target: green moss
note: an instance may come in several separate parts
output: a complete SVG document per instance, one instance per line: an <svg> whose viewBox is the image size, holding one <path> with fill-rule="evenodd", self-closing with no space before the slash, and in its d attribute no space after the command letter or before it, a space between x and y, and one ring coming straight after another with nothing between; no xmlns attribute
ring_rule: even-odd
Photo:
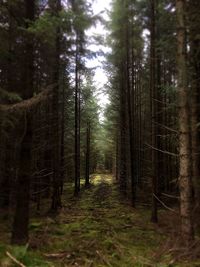
<svg viewBox="0 0 200 267"><path fill-rule="evenodd" d="M28 267L49 267L53 266L51 263L43 259L39 252L29 251L28 246L13 246L9 245L9 246L0 245L0 266L3 267L12 267L16 266L14 263L6 254L7 251L16 259Z"/></svg>
<svg viewBox="0 0 200 267"><path fill-rule="evenodd" d="M68 184L66 188L67 192L64 202L64 208L58 216L54 218L34 218L30 225L31 239L36 240L37 245L35 249L29 249L6 246L0 243L0 260L9 260L5 255L5 250L9 251L24 263L27 267L54 266L58 267L79 265L85 267L89 266L102 267L110 266L117 267L140 267L150 266L159 267L170 266L171 256L165 255L155 262L153 255L158 248L166 238L165 234L160 234L149 221L150 215L150 211L143 208L133 209L131 207L120 202L117 188L112 182L112 177L108 175L96 175L91 178L92 184L90 188L82 190L79 198L73 198L73 188ZM182 263L173 266L200 266L199 262L192 264ZM46 258L45 254L60 254L57 258ZM0 264L0 266L11 267L12 265L5 265ZM68 256L63 257L63 252Z"/></svg>
<svg viewBox="0 0 200 267"><path fill-rule="evenodd" d="M29 230L36 230L40 228L41 228L42 224L42 222L40 221L38 222L34 222L30 223L29 228Z"/></svg>

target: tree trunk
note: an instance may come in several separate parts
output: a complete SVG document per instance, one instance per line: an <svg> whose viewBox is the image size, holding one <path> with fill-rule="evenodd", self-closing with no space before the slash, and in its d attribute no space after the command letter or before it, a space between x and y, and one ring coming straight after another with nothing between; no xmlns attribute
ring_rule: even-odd
<svg viewBox="0 0 200 267"><path fill-rule="evenodd" d="M156 105L156 100L157 96L156 91L156 60L155 41L156 37L155 32L155 0L151 0L151 35L150 40L151 38L150 47L150 92L151 110L152 122L151 129L152 161L152 208L151 221L155 223L157 223L158 219L157 212L157 198L156 200L157 194L157 150L156 152L157 144L157 135L156 118L157 114Z"/></svg>
<svg viewBox="0 0 200 267"><path fill-rule="evenodd" d="M123 68L121 68L121 75L120 94L120 149L119 168L119 177L120 191L124 194L126 195L127 185L127 169L126 165L127 157L127 152L126 145L127 147L126 140L126 134L127 124L126 119L127 121L126 110L126 89L124 86L125 80L124 82L123 72Z"/></svg>
<svg viewBox="0 0 200 267"><path fill-rule="evenodd" d="M32 153L31 149L32 139L32 130L31 119L30 115L25 113L25 120L24 124L25 130L24 136L21 145L19 171L17 185L17 192L16 209L14 217L13 229L12 234L12 240L11 238L13 244L25 244L28 240L29 211L30 189L31 170L32 160ZM23 98L26 99L31 98L33 95L34 62L33 53L33 40L30 39L30 36L27 35L25 39L26 44L25 57L25 72L23 94ZM25 0L24 3L26 15L25 18L25 27L28 28L30 22L34 20L35 8L35 0Z"/></svg>
<svg viewBox="0 0 200 267"><path fill-rule="evenodd" d="M24 123L25 131L25 135L22 141L19 160L20 160L19 171L17 185L17 190L16 209L14 219L11 242L14 244L22 245L27 243L29 238L28 234L29 218L29 212L30 190L31 168L31 151L32 133L31 124L30 119L31 121L30 115L25 114L25 119Z"/></svg>
<svg viewBox="0 0 200 267"><path fill-rule="evenodd" d="M192 90L190 107L191 115L191 132L192 154L192 177L193 181L194 191L196 206L199 210L200 206L200 166L199 168L200 162L200 158L199 154L200 150L199 146L200 146L198 126L198 120L199 106L200 108L198 96L200 88L199 76L200 74L200 51L199 49L200 45L200 41L198 37L200 34L200 28L199 30L200 22L199 15L198 15L200 7L200 0L192 0L194 1L189 1L188 5L189 14L188 14L190 26L190 44L191 50L190 48L191 78L192 79L191 86Z"/></svg>
<svg viewBox="0 0 200 267"><path fill-rule="evenodd" d="M91 139L90 132L90 122L87 123L87 128L86 143L86 168L85 185L87 188L90 184L90 179L89 181L90 175L90 137Z"/></svg>
<svg viewBox="0 0 200 267"><path fill-rule="evenodd" d="M134 164L136 159L134 157L134 144L133 125L133 117L132 106L131 99L132 101L131 94L130 75L130 47L129 42L130 38L129 33L129 20L128 13L129 7L125 1L126 5L126 7L125 5L127 15L125 23L125 32L126 36L125 40L126 56L126 70L125 74L126 84L127 97L128 109L128 119L129 139L130 159L130 166L131 186L131 202L133 207L135 207L136 183L135 181L134 168L136 168L135 164Z"/></svg>
<svg viewBox="0 0 200 267"><path fill-rule="evenodd" d="M189 119L188 86L187 56L186 43L186 36L185 11L184 0L176 0L177 23L178 29L177 37L178 47L178 59L177 63L178 71L178 89L179 111L179 128L180 132L179 139L180 166L179 175L180 201L181 228L183 238L187 245L194 238L193 225L191 216L192 206L192 187L191 168L191 164L190 135L190 131L189 127L190 123Z"/></svg>
<svg viewBox="0 0 200 267"><path fill-rule="evenodd" d="M60 38L61 32L60 27L58 26L56 31L55 50L55 66L53 66L54 70L54 81L55 85L53 95L53 122L54 130L53 139L54 137L53 144L54 147L53 152L53 191L51 209L52 211L57 212L58 208L62 207L61 200L61 194L60 190L61 182L61 173L60 144L61 146L60 137L60 119L59 114L60 116L59 107L60 85L60 64L61 42L61 36ZM61 10L61 0L55 0L55 10L52 11L55 12L55 16L59 17L59 13Z"/></svg>
<svg viewBox="0 0 200 267"><path fill-rule="evenodd" d="M79 90L80 90L79 85L79 58L78 39L78 35L76 38L76 45L75 64L75 160L75 188L74 195L78 195L80 188L80 139L80 129L79 131L80 125L80 113L79 115L80 109L80 98L79 100L80 95Z"/></svg>

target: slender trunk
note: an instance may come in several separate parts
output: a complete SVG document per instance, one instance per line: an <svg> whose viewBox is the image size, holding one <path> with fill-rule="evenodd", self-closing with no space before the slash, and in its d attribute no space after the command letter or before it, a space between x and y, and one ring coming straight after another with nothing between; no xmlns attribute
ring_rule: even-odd
<svg viewBox="0 0 200 267"><path fill-rule="evenodd" d="M60 156L60 132L59 107L60 75L60 63L61 41L60 37L61 33L60 27L58 26L56 31L55 50L55 56L54 77L54 83L55 83L53 99L53 120L54 132L53 139L54 137L53 143L54 147L53 152L53 192L52 197L51 210L55 212L62 206L61 201L61 195L60 191L61 179L60 165L61 161ZM61 2L60 0L56 0L55 5L55 9L54 11L56 16L58 17L61 10Z"/></svg>
<svg viewBox="0 0 200 267"><path fill-rule="evenodd" d="M132 106L131 99L132 101L131 94L130 75L130 52L129 37L130 39L129 32L129 19L127 16L125 26L126 27L125 32L126 30L126 45L125 43L126 51L126 85L127 95L128 111L129 135L129 139L130 159L130 166L131 186L131 198L132 206L135 207L136 187L134 171L134 168L136 168L134 158L134 144L133 125L133 119ZM126 10L128 11L128 6L126 6Z"/></svg>
<svg viewBox="0 0 200 267"><path fill-rule="evenodd" d="M192 83L192 88L193 90L191 98L191 135L192 155L192 178L194 187L194 191L196 207L199 208L200 206L200 177L199 162L200 164L199 157L199 143L198 122L198 111L197 107L198 105L197 101L198 83L197 84L198 79L199 78L195 77L193 82Z"/></svg>
<svg viewBox="0 0 200 267"><path fill-rule="evenodd" d="M75 160L75 188L74 195L78 195L80 189L79 185L80 181L80 140L79 142L80 135L79 126L80 122L79 117L80 106L80 102L79 95L80 97L79 90L79 57L78 52L79 54L78 47L78 37L76 37L76 45L75 64Z"/></svg>
<svg viewBox="0 0 200 267"><path fill-rule="evenodd" d="M11 239L12 244L16 244L20 245L27 244L29 236L28 232L29 220L29 212L30 190L31 168L31 150L32 134L31 121L30 123L31 118L29 114L25 114L24 126L26 130L21 146L20 155L19 161L20 159L19 171L17 185L17 193L16 208L13 225L12 236L12 241Z"/></svg>
<svg viewBox="0 0 200 267"><path fill-rule="evenodd" d="M65 162L64 158L65 154L65 95L64 82L63 82L62 99L62 106L61 123L61 172L61 179L60 177L61 183L61 195L63 192L64 181L65 171L65 165L64 167ZM64 77L64 74L63 75Z"/></svg>
<svg viewBox="0 0 200 267"><path fill-rule="evenodd" d="M81 164L80 159L81 159L80 152L81 142L80 144L81 139L80 141L81 133L81 113L80 115L81 109L81 97L80 80L80 75L79 73L78 82L78 190L80 193L80 181L81 177L79 176L81 176L80 171L81 173L80 167L81 169L80 162Z"/></svg>
<svg viewBox="0 0 200 267"><path fill-rule="evenodd" d="M157 198L156 200L157 194L157 152L155 148L157 147L157 140L156 121L156 117L157 113L156 106L155 100L156 101L156 62L155 41L155 37L156 39L155 32L155 0L151 0L151 41L150 62L150 88L151 114L152 118L151 133L151 144L153 148L152 151L152 208L151 221L155 223L157 223L158 219L157 212Z"/></svg>
<svg viewBox="0 0 200 267"><path fill-rule="evenodd" d="M126 90L124 86L123 67L121 70L121 74L120 95L120 150L119 169L119 175L120 191L124 194L126 194L127 186L127 170L126 166L127 154L126 156L127 151L126 146L126 130L127 126L126 119L127 121L126 110Z"/></svg>
<svg viewBox="0 0 200 267"><path fill-rule="evenodd" d="M115 177L117 182L119 179L119 136L117 132L116 137L117 135L116 140L116 156L115 161L116 169L115 167L116 171Z"/></svg>
<svg viewBox="0 0 200 267"><path fill-rule="evenodd" d="M90 173L90 122L87 123L87 128L86 143L86 168L85 185L86 187L90 185L90 179L89 181Z"/></svg>
<svg viewBox="0 0 200 267"><path fill-rule="evenodd" d="M194 235L193 226L191 215L192 207L192 188L191 169L190 132L189 126L190 124L189 120L188 85L187 58L186 51L186 27L184 13L185 15L185 8L183 0L176 0L177 23L178 29L177 37L178 47L178 59L177 63L178 71L178 89L179 111L179 128L180 132L179 137L180 168L179 173L180 202L181 228L183 238L187 245L190 241L194 239Z"/></svg>
<svg viewBox="0 0 200 267"><path fill-rule="evenodd" d="M198 15L200 7L200 3L199 0L193 0L189 1L188 12L189 21L190 25L190 44L191 50L190 48L191 72L191 80L192 78L191 86L192 90L190 107L191 115L191 132L192 154L192 176L194 189L194 193L196 206L199 210L200 206L200 166L199 168L200 162L200 158L199 153L200 151L199 146L200 146L198 126L199 106L200 108L198 96L200 89L200 83L199 79L200 71L200 51L199 49L200 45L200 41L198 37L200 34L199 23L200 25L200 20Z"/></svg>

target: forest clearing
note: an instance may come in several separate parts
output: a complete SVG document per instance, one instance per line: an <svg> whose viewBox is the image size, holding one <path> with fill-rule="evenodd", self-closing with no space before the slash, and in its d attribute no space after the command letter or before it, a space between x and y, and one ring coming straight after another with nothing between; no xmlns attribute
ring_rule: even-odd
<svg viewBox="0 0 200 267"><path fill-rule="evenodd" d="M143 206L139 206L137 210L133 208L129 205L120 197L117 185L112 176L107 174L101 174L92 176L90 187L83 190L78 198L73 196L73 191L69 192L67 198L63 200L63 206L58 216L54 217L46 215L44 207L43 208L44 213L39 216L34 214L30 223L30 234L29 247L12 247L5 243L9 240L8 235L11 226L8 222L8 217L1 221L0 240L0 257L1 267L13 266L12 261L4 252L9 251L12 255L22 262L28 267L45 266L59 267L70 266L98 267L107 266L126 267L133 266L144 267L153 266L158 267L177 266L200 266L200 261L192 261L188 262L185 252L177 255L176 243L173 250L170 246L169 238L173 238L173 242L177 242L176 230L178 229L178 225L174 228L173 224L169 225L166 221L166 217L171 215L174 217L171 213L161 209L160 215L161 219L158 225L149 222L150 212L150 208ZM176 255L178 260L183 263L174 264L173 255Z"/></svg>

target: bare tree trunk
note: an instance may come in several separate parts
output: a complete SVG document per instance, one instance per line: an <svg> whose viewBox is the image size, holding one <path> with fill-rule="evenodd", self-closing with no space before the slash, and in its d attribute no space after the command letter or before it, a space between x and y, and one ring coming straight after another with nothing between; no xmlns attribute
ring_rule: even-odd
<svg viewBox="0 0 200 267"><path fill-rule="evenodd" d="M177 23L178 29L177 37L178 45L178 60L177 64L178 70L178 88L179 110L179 128L180 132L179 139L180 166L179 175L180 201L181 227L181 229L183 238L187 244L194 239L194 235L193 226L191 215L192 207L192 188L191 165L191 161L190 138L190 131L189 127L190 123L189 119L188 82L188 77L186 47L186 36L185 11L184 0L176 0Z"/></svg>
<svg viewBox="0 0 200 267"><path fill-rule="evenodd" d="M157 194L157 182L158 184L157 177L157 150L156 152L157 144L157 135L156 118L157 114L156 103L157 94L156 93L156 62L155 41L156 37L155 32L155 0L151 0L151 38L150 65L150 88L151 114L152 118L151 133L151 144L153 149L152 150L152 208L151 221L155 223L157 223L158 219L157 212L157 198L156 200Z"/></svg>
<svg viewBox="0 0 200 267"><path fill-rule="evenodd" d="M131 186L131 202L133 207L135 207L136 184L135 180L134 169L135 166L134 161L134 151L134 145L133 126L133 117L132 106L131 99L132 101L131 94L130 75L130 51L129 38L130 40L129 31L129 20L128 13L129 5L128 7L126 0L125 2L125 6L127 14L127 15L125 23L125 31L126 37L125 41L126 53L126 70L125 74L126 82L127 98L128 110L128 119L129 139L130 159L130 166Z"/></svg>
<svg viewBox="0 0 200 267"><path fill-rule="evenodd" d="M200 166L199 168L200 162L200 158L199 154L200 150L199 146L200 146L198 126L198 113L200 105L198 99L198 95L200 88L199 73L200 75L200 52L199 48L200 44L200 40L196 37L200 34L199 24L200 26L200 20L198 15L200 7L200 0L192 0L194 1L189 1L188 6L189 14L188 14L190 26L190 44L191 50L190 48L191 72L191 80L192 78L191 86L192 90L190 107L191 115L191 132L192 154L192 177L193 181L194 191L196 206L199 210L200 206Z"/></svg>
<svg viewBox="0 0 200 267"><path fill-rule="evenodd" d="M62 98L62 105L61 122L61 168L60 173L61 173L60 177L61 185L60 184L61 190L61 194L63 194L64 181L65 175L65 159L64 161L65 153L65 94L64 83L63 81Z"/></svg>
<svg viewBox="0 0 200 267"><path fill-rule="evenodd" d="M32 143L32 130L31 119L30 115L25 113L25 117L24 128L25 126L24 136L22 140L20 154L20 162L18 178L17 185L17 192L16 209L14 217L12 236L11 240L13 244L25 244L28 240L29 211L30 189L30 183L32 167L32 153L31 149ZM34 89L33 88L34 68L33 49L33 40L30 40L30 36L27 35L25 38L26 45L25 56L25 73L23 98L27 99L32 97ZM26 23L25 27L28 28L30 21L34 21L35 9L35 0L24 0L24 3L26 15L25 14Z"/></svg>
<svg viewBox="0 0 200 267"><path fill-rule="evenodd" d="M53 192L52 197L51 210L55 212L62 206L61 201L60 183L61 177L60 162L61 164L60 153L60 122L59 115L60 115L59 111L60 79L60 65L61 39L60 40L61 31L59 25L56 30L55 51L55 56L54 77L54 81L55 85L53 95L53 120L54 132L53 139L54 137L53 144L54 147L53 152ZM55 12L55 16L59 17L59 13L61 10L61 0L55 0L55 10L52 11Z"/></svg>
<svg viewBox="0 0 200 267"><path fill-rule="evenodd" d="M80 134L79 127L79 122L80 124L79 115L79 110L80 112L79 103L80 99L79 98L80 94L79 93L79 59L78 52L79 54L78 47L78 39L76 41L76 46L75 65L75 160L75 188L74 195L78 195L79 190L80 190L79 186L80 176L80 145L79 136L80 138L79 132ZM79 37L75 37L77 38Z"/></svg>
<svg viewBox="0 0 200 267"><path fill-rule="evenodd" d="M18 177L17 186L17 190L16 209L14 218L12 234L12 241L11 239L12 244L22 245L27 243L29 237L28 233L29 217L29 210L30 190L31 168L31 152L32 132L30 122L30 115L25 114L25 119L24 123L25 131L25 135L22 142L21 147L19 160L20 160L19 170Z"/></svg>
<svg viewBox="0 0 200 267"><path fill-rule="evenodd" d="M120 94L120 147L119 170L119 177L120 191L124 194L126 194L127 186L127 169L126 165L127 159L127 154L126 156L127 151L126 146L127 146L126 141L126 131L127 125L126 106L126 89L124 86L125 80L124 82L124 77L123 72L124 74L123 68L121 68L121 75Z"/></svg>
<svg viewBox="0 0 200 267"><path fill-rule="evenodd" d="M86 143L86 168L85 181L85 185L87 188L90 184L90 140L91 136L90 131L90 122L87 123L87 128Z"/></svg>

